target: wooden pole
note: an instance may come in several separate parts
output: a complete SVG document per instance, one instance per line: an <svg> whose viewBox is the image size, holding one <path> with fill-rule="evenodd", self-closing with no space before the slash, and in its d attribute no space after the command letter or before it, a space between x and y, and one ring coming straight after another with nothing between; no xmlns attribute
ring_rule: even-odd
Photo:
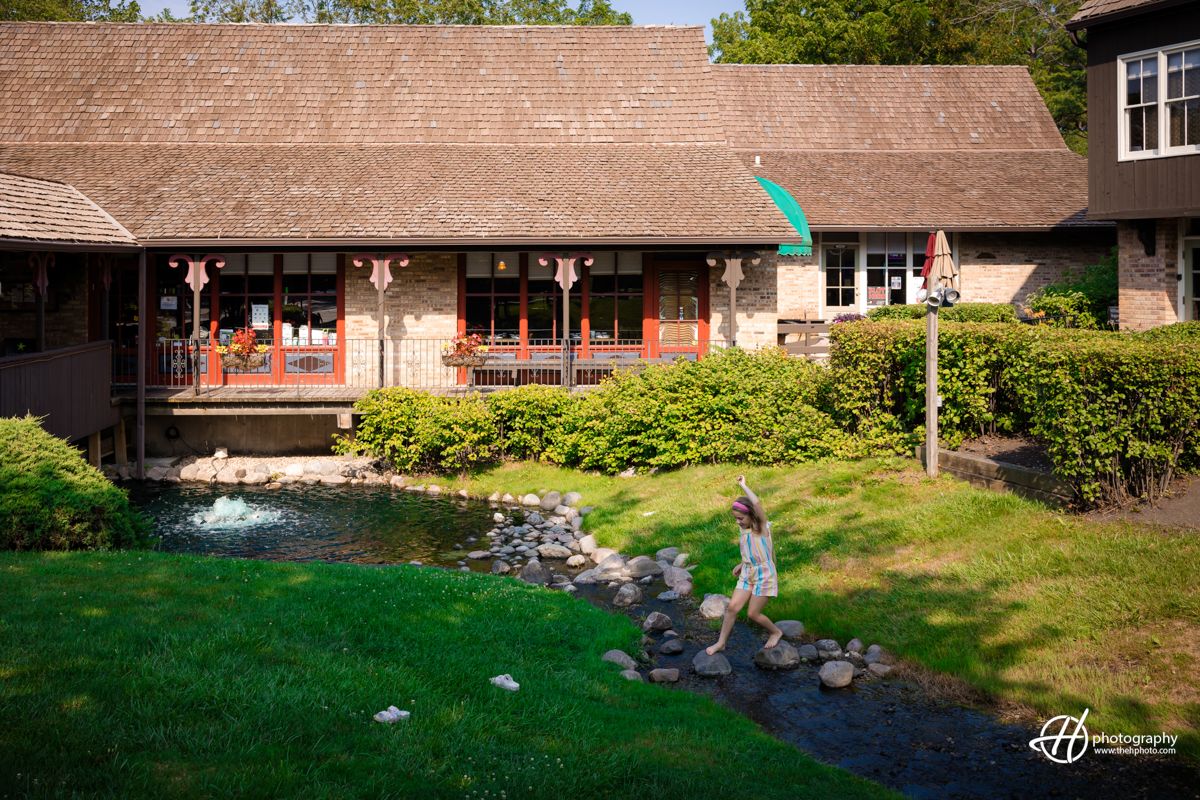
<svg viewBox="0 0 1200 800"><path fill-rule="evenodd" d="M46 349L45 330L45 290L39 286L35 296L35 352L42 352Z"/></svg>
<svg viewBox="0 0 1200 800"><path fill-rule="evenodd" d="M926 472L929 477L937 477L939 464L938 419L938 308L934 306L927 306L926 378Z"/></svg>
<svg viewBox="0 0 1200 800"><path fill-rule="evenodd" d="M730 287L730 333L731 347L737 347L737 331L736 308L736 287L732 285Z"/></svg>
<svg viewBox="0 0 1200 800"><path fill-rule="evenodd" d="M563 308L562 313L562 339L563 343L562 364L562 386L569 388L571 384L570 367L569 336L569 294L568 285L570 265L569 256L564 254L561 264Z"/></svg>
<svg viewBox="0 0 1200 800"><path fill-rule="evenodd" d="M117 425L114 428L114 460L118 466L124 466L127 462L126 427L124 415L119 417Z"/></svg>
<svg viewBox="0 0 1200 800"><path fill-rule="evenodd" d="M199 270L204 270L206 266L203 260L194 271L193 302L192 364L194 396L198 396L200 384L199 356L200 352L200 306L201 292L199 274Z"/></svg>
<svg viewBox="0 0 1200 800"><path fill-rule="evenodd" d="M378 382L380 388L384 387L385 355L385 346L384 342L385 330L384 314L385 294L384 280L383 275L386 268L382 259L377 262L376 271L378 276L377 327L377 333L379 353L379 371ZM309 334L311 338L312 333L310 328Z"/></svg>
<svg viewBox="0 0 1200 800"><path fill-rule="evenodd" d="M147 300L147 257L144 249L139 254L138 294L137 379L136 412L136 477L141 481L145 476L145 413L147 353L149 330L149 312Z"/></svg>

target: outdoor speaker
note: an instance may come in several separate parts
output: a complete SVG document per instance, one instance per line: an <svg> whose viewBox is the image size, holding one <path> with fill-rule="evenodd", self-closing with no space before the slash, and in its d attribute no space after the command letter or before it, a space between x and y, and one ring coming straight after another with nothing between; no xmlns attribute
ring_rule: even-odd
<svg viewBox="0 0 1200 800"><path fill-rule="evenodd" d="M916 298L919 303L924 303L929 295L928 291L924 288L919 288L916 293Z"/></svg>
<svg viewBox="0 0 1200 800"><path fill-rule="evenodd" d="M952 305L960 300L960 291L950 288L945 289L943 303L946 305Z"/></svg>
<svg viewBox="0 0 1200 800"><path fill-rule="evenodd" d="M925 301L931 308L936 308L942 305L942 298L939 291L935 290L934 292L929 293Z"/></svg>

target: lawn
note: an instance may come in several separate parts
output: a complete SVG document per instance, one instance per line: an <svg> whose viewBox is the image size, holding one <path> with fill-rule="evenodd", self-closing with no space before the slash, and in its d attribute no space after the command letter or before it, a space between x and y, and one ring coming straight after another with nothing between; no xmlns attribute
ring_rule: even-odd
<svg viewBox="0 0 1200 800"><path fill-rule="evenodd" d="M0 559L0 797L343 798L353 797L552 798L671 797L897 797L886 790L816 761L766 735L747 720L685 690L628 682L598 656L612 647L633 652L641 633L624 617L606 614L580 599L496 577L409 567L271 563L140 552L9 554ZM413 712L410 720L389 727L371 721L372 714L392 704ZM516 694L492 687L489 677L508 672L522 685Z"/></svg>
<svg viewBox="0 0 1200 800"><path fill-rule="evenodd" d="M455 483L487 496L492 491L579 490L598 510L587 519L601 543L632 555L678 545L699 561L695 591L729 593L738 553L728 506L737 493L734 478L743 471L773 519L782 595L766 609L773 619L801 619L810 633L846 641L853 636L880 643L911 663L961 680L998 706L1050 716L1090 709L1089 730L1117 733L1177 732L1186 758L1200 760L1200 589L1200 540L1196 534L1127 523L1098 524L1011 496L975 489L951 478L926 479L914 460L893 459L780 468L705 466L624 480L533 464L506 465Z"/></svg>

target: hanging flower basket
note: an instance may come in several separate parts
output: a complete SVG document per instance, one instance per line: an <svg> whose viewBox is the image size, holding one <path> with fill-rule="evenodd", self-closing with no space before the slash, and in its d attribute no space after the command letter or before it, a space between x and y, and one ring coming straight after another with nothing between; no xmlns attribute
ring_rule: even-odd
<svg viewBox="0 0 1200 800"><path fill-rule="evenodd" d="M224 370L247 372L264 367L267 362L267 355L262 353L246 354L233 354L227 353L221 355L221 364Z"/></svg>
<svg viewBox="0 0 1200 800"><path fill-rule="evenodd" d="M441 357L443 364L448 367L470 368L483 366L486 362L488 357L485 355L466 355L444 354Z"/></svg>

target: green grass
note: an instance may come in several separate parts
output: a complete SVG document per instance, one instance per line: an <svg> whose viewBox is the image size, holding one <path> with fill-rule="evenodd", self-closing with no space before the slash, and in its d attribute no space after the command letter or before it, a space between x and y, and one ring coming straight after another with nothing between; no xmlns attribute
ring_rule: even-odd
<svg viewBox="0 0 1200 800"><path fill-rule="evenodd" d="M601 543L629 554L652 553L661 546L678 545L698 562L695 591L729 593L738 553L728 506L737 493L734 478L743 471L773 520L781 581L780 597L766 607L772 619L801 619L811 633L845 641L852 637L880 643L912 663L960 679L999 704L1051 716L1090 708L1089 729L1114 733L1179 732L1185 757L1200 759L1200 589L1200 536L1127 523L1097 524L1011 496L976 489L950 478L927 480L910 459L876 461L821 463L798 468L700 467L627 480L532 464L507 465L458 482L485 496L493 491L579 490L597 511L587 519Z"/></svg>
<svg viewBox="0 0 1200 800"><path fill-rule="evenodd" d="M628 682L598 657L611 647L632 651L641 634L626 618L605 614L579 599L505 579L403 566L383 569L349 565L287 564L136 552L0 554L0 797L286 797L609 798L636 791L643 797L895 797L886 790L815 761L763 733L747 720L685 690ZM371 721L373 713L392 704L412 711L412 719L389 727ZM508 672L522 684L515 695L488 685L488 677Z"/></svg>

